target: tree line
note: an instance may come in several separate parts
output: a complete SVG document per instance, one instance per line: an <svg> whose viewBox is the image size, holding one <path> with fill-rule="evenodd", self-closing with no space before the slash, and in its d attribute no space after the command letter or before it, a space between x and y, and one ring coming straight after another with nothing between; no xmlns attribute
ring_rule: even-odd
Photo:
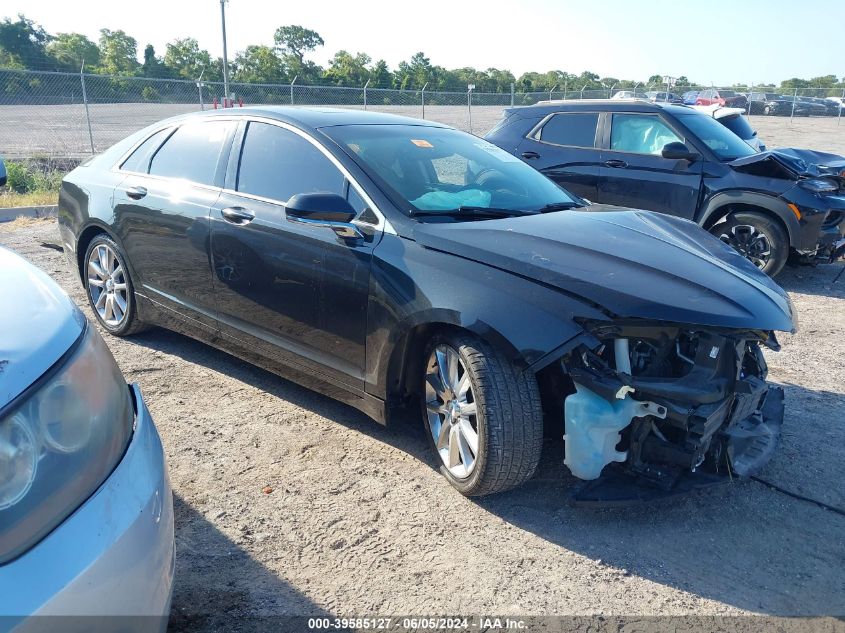
<svg viewBox="0 0 845 633"><path fill-rule="evenodd" d="M368 81L371 88L418 90L427 85L429 90L464 91L473 83L477 92L509 93L512 86L518 92L619 90L661 86L662 76L656 74L641 80L606 77L587 71L577 74L556 70L545 72L526 72L517 78L510 71L493 68L482 70L469 67L449 69L436 65L421 51L391 70L384 59L375 60L364 52L337 51L325 68L306 58L308 54L325 45L323 38L316 31L297 25L287 25L276 28L272 45L251 45L238 52L229 64L230 82L237 83L300 84L350 86L361 87ZM80 33L49 33L41 26L21 14L16 19L6 18L0 23L0 68L77 72L84 66L86 72L121 77L135 77L216 81L223 80L223 59L213 57L192 38L181 38L168 43L161 56L150 43L143 48L143 61L139 61L137 40L122 30L101 29L97 43ZM793 78L782 81L778 87L773 84L754 86L761 90L788 91L804 88L827 89L831 95L840 93L845 87L845 78L828 75L809 79ZM677 78L673 90L679 92L698 84L684 76Z"/></svg>

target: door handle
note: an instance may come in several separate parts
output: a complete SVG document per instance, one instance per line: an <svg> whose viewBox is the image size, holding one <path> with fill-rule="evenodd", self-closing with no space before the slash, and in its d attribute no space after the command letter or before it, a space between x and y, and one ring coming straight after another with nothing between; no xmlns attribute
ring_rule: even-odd
<svg viewBox="0 0 845 633"><path fill-rule="evenodd" d="M611 168L626 168L628 165L626 161L617 159L613 159L605 161L604 165Z"/></svg>
<svg viewBox="0 0 845 633"><path fill-rule="evenodd" d="M228 207L221 210L221 214L225 221L238 225L246 225L254 219L254 213L242 207L234 206L236 207Z"/></svg>
<svg viewBox="0 0 845 633"><path fill-rule="evenodd" d="M526 151L521 154L522 157L527 160L535 160L540 158L540 154L536 152L532 151Z"/></svg>
<svg viewBox="0 0 845 633"><path fill-rule="evenodd" d="M126 191L127 196L132 199L137 200L141 199L147 195L148 191L145 187L141 186L131 186Z"/></svg>

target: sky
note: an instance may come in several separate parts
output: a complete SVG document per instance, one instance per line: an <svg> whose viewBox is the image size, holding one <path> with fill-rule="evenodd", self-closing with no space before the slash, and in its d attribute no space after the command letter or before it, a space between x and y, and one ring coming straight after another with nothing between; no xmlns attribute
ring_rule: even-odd
<svg viewBox="0 0 845 633"><path fill-rule="evenodd" d="M365 52L375 60L385 58L391 69L421 50L434 64L450 68L465 67L510 69L517 77L525 71L559 70L579 74L587 69L604 77L644 80L653 75L686 76L696 83L720 85L779 82L790 77L807 78L824 75L845 75L842 47L845 37L845 0L815 0L809 4L787 0L534 0L530 2L491 0L418 0L414 1L348 0L228 0L226 7L229 59L249 44L272 44L276 27L295 23L317 31L326 43L309 57L324 67L336 51ZM48 32L81 32L96 42L100 28L121 29L138 40L140 55L148 42L163 56L167 41L192 36L214 56L222 56L219 0L81 0L1 0L0 19L21 13L43 25Z"/></svg>

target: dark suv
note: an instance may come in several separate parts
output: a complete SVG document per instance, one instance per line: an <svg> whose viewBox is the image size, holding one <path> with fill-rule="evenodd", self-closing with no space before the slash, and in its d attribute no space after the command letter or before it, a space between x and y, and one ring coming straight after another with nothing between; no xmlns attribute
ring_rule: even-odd
<svg viewBox="0 0 845 633"><path fill-rule="evenodd" d="M802 261L830 260L842 254L845 225L845 158L806 150L778 150L759 153L710 116L685 106L649 102L578 101L505 109L501 120L485 138L528 163L567 189L595 202L657 211L693 220L734 247L770 276L780 272L792 249Z"/></svg>

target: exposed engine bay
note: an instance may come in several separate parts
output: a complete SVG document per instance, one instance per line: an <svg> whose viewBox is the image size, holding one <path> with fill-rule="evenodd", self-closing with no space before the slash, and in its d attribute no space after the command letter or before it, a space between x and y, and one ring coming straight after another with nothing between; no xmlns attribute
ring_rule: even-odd
<svg viewBox="0 0 845 633"><path fill-rule="evenodd" d="M771 458L779 442L783 416L783 389L766 383L767 367L759 345L780 349L773 333L760 331L738 331L678 325L594 324L589 329L599 344L591 348L581 344L562 359L563 367L574 383L575 393L568 395L564 401L565 463L575 476L595 483L585 489L587 501L623 501L631 497L655 496L756 474ZM646 495L634 489L644 487L653 491Z"/></svg>

